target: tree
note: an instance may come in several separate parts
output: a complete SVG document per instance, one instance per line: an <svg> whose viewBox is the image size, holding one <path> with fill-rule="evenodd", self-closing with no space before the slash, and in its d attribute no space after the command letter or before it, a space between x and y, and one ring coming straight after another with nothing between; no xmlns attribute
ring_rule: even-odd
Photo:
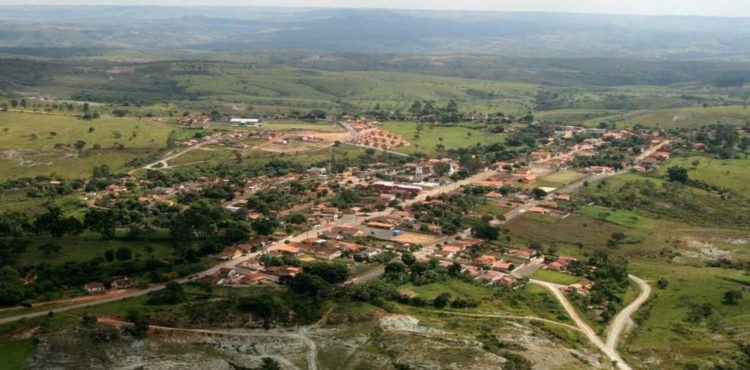
<svg viewBox="0 0 750 370"><path fill-rule="evenodd" d="M321 277L305 272L304 272L292 278L289 285L291 290L296 294L308 296L317 299L325 299L331 296L333 290L332 286Z"/></svg>
<svg viewBox="0 0 750 370"><path fill-rule="evenodd" d="M132 323L132 326L128 327L128 332L132 335L137 338L141 338L145 337L149 327L148 317L139 311L136 310L132 310L126 315L126 319Z"/></svg>
<svg viewBox="0 0 750 370"><path fill-rule="evenodd" d="M130 260L132 257L132 252L130 248L126 247L119 247L115 252L115 256L117 260L124 261Z"/></svg>
<svg viewBox="0 0 750 370"><path fill-rule="evenodd" d="M60 208L54 207L49 207L47 212L38 216L33 223L33 228L37 234L47 232L54 237L59 238L66 234L74 235L80 233L82 228L80 221L73 217L64 217Z"/></svg>
<svg viewBox="0 0 750 370"><path fill-rule="evenodd" d="M662 277L660 277L657 282L657 287L659 287L661 289L666 289L667 285L668 287L669 282L666 278Z"/></svg>
<svg viewBox="0 0 750 370"><path fill-rule="evenodd" d="M451 294L446 292L441 294L434 298L433 302L433 306L436 308L442 309L442 308L446 307L449 302L451 298Z"/></svg>
<svg viewBox="0 0 750 370"><path fill-rule="evenodd" d="M12 268L7 266L0 269L0 304L6 305L7 304L17 304L27 298L28 294L27 290L22 284L18 272Z"/></svg>
<svg viewBox="0 0 750 370"><path fill-rule="evenodd" d="M116 216L113 210L104 210L91 207L85 215L83 224L86 229L100 233L104 239L113 239L115 236Z"/></svg>
<svg viewBox="0 0 750 370"><path fill-rule="evenodd" d="M313 263L304 266L304 271L309 274L317 276L329 283L333 284L345 282L350 274L348 268L345 264Z"/></svg>
<svg viewBox="0 0 750 370"><path fill-rule="evenodd" d="M74 148L75 148L80 151L81 150L85 147L87 143L83 140L78 140L73 144Z"/></svg>
<svg viewBox="0 0 750 370"><path fill-rule="evenodd" d="M540 188L534 188L532 191L533 196L537 199L540 199L546 196L547 194L548 193L544 190Z"/></svg>
<svg viewBox="0 0 750 370"><path fill-rule="evenodd" d="M723 297L722 304L729 305L736 305L738 304L741 299L742 301L743 296L742 292L738 290L730 290L725 293Z"/></svg>
<svg viewBox="0 0 750 370"><path fill-rule="evenodd" d="M14 109L18 107L19 103L18 101L14 99L13 101L12 99L10 103L12 108Z"/></svg>
<svg viewBox="0 0 750 370"><path fill-rule="evenodd" d="M670 182L678 182L684 184L688 182L689 178L688 171L686 168L678 166L673 166L668 169L667 176Z"/></svg>
<svg viewBox="0 0 750 370"><path fill-rule="evenodd" d="M272 218L263 218L265 219L256 220L251 224L252 228L257 234L266 236L271 234L279 227L279 223L276 219Z"/></svg>
<svg viewBox="0 0 750 370"><path fill-rule="evenodd" d="M416 261L416 257L411 253L403 253L401 257L401 261L405 264L403 265L409 266L413 265Z"/></svg>
<svg viewBox="0 0 750 370"><path fill-rule="evenodd" d="M500 234L500 230L497 228L492 226L485 222L482 222L472 228L472 231L475 236L486 240L491 241L497 240Z"/></svg>
<svg viewBox="0 0 750 370"><path fill-rule="evenodd" d="M47 242L49 243L44 243L38 246L38 249L43 253L44 257L48 258L52 256L57 255L61 252L62 248L63 247L59 244L54 242Z"/></svg>
<svg viewBox="0 0 750 370"><path fill-rule="evenodd" d="M252 370L281 370L281 367L277 360L268 357L264 357L263 359L262 357L262 365L259 366Z"/></svg>

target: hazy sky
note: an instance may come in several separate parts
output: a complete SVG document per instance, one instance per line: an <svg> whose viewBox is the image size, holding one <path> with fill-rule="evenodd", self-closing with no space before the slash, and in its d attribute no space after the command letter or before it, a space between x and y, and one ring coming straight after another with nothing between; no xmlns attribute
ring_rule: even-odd
<svg viewBox="0 0 750 370"><path fill-rule="evenodd" d="M266 6L311 7L382 8L488 10L515 11L539 11L626 14L665 15L692 15L750 17L750 0L0 0L0 5L27 5L31 4L42 5L64 5L68 4L83 5L243 5Z"/></svg>

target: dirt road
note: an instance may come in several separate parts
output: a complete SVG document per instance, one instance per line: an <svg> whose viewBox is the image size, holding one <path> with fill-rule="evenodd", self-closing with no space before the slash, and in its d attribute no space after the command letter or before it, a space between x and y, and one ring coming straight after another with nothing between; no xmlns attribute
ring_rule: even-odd
<svg viewBox="0 0 750 370"><path fill-rule="evenodd" d="M609 326L607 334L606 345L616 351L618 341L623 331L627 327L633 313L635 313L649 298L652 290L649 284L645 281L633 275L629 275L629 278L639 286L641 290L641 292L637 298L627 306L620 311Z"/></svg>
<svg viewBox="0 0 750 370"><path fill-rule="evenodd" d="M550 290L576 324L576 325L589 340L594 345L612 361L618 369L623 370L633 370L622 358L617 350L602 341L595 332L580 316L575 308L567 298L561 289L565 286L544 281L530 279L531 283L544 287ZM636 306L633 311L638 308Z"/></svg>

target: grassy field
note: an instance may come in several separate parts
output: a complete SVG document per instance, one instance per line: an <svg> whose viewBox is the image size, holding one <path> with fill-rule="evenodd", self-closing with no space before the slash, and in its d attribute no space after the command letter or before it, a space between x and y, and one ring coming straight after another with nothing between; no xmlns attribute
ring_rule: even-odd
<svg viewBox="0 0 750 370"><path fill-rule="evenodd" d="M8 370L22 370L27 369L27 362L34 349L34 345L32 339L14 339L3 335L0 339L0 357L2 360L2 368Z"/></svg>
<svg viewBox="0 0 750 370"><path fill-rule="evenodd" d="M744 196L750 196L750 159L718 159L700 155L693 155L691 156L682 156L671 158L662 165L659 170L659 175L666 175L667 169L673 166L680 166L688 169L690 178L707 182L733 191Z"/></svg>
<svg viewBox="0 0 750 370"><path fill-rule="evenodd" d="M681 368L686 362L705 366L710 361L722 361L733 356L738 352L733 338L746 338L750 333L750 300L744 298L739 305L725 305L721 303L723 294L730 289L741 289L750 282L742 271L711 268L700 268L688 266L666 265L657 261L639 261L632 265L632 272L642 277L654 280L660 277L666 277L669 283L666 289L654 288L654 296L649 304L636 315L636 319L640 321L639 328L627 339L625 355L635 364L657 355L661 368ZM698 323L688 320L688 312L694 305L710 304L713 308L713 313L707 318Z"/></svg>
<svg viewBox="0 0 750 370"><path fill-rule="evenodd" d="M164 147L168 136L175 128L162 123L106 117L89 121L81 120L72 116L51 115L39 113L0 112L0 152L5 153L0 160L0 179L54 174L68 178L88 176L96 165L107 164L114 170L121 169L124 163L136 157ZM79 140L85 141L85 145L80 151L73 146ZM95 144L101 148L95 149Z"/></svg>
<svg viewBox="0 0 750 370"><path fill-rule="evenodd" d="M750 118L750 107L746 107L735 105L731 106L691 107L646 111L629 111L607 116L590 119L582 122L583 125L591 126L595 126L602 122L614 123L621 127L631 127L639 123L644 126L665 128L694 127L716 123L718 122L735 125L744 125Z"/></svg>
<svg viewBox="0 0 750 370"><path fill-rule="evenodd" d="M573 275L561 272L549 270L540 269L532 274L531 278L537 279L559 284L565 285L569 285L575 283L582 278Z"/></svg>
<svg viewBox="0 0 750 370"><path fill-rule="evenodd" d="M419 152L430 154L434 154L438 153L436 146L442 143L446 150L472 146L478 143L484 145L495 143L500 143L505 141L505 135L488 133L459 126L438 126L430 124L424 124L424 129L419 133L419 137L415 139L418 123L414 122L388 122L383 125L383 128L401 136L413 145L395 148L396 151L413 154Z"/></svg>
<svg viewBox="0 0 750 370"><path fill-rule="evenodd" d="M579 172L567 170L562 170L543 177L538 181L534 183L534 187L548 187L559 188L582 178L586 176L585 174Z"/></svg>
<svg viewBox="0 0 750 370"><path fill-rule="evenodd" d="M598 206L586 206L577 211L583 215L612 223L621 226L633 229L639 229L650 230L653 226L653 221L649 218L639 215L634 212L625 210L619 210Z"/></svg>
<svg viewBox="0 0 750 370"><path fill-rule="evenodd" d="M266 130L286 130L297 129L332 132L341 132L346 131L340 125L331 123L326 121L316 122L309 122L294 120L268 120L263 122L263 126L259 129Z"/></svg>
<svg viewBox="0 0 750 370"><path fill-rule="evenodd" d="M24 266L42 263L63 263L69 261L87 261L97 257L103 256L106 250L111 249L115 250L122 247L128 247L133 253L133 255L139 254L144 258L146 255L146 245L151 245L153 248L153 255L158 258L171 256L172 248L167 242L161 241L136 241L114 240L101 240L97 235L85 233L80 236L72 237L67 236L54 240L63 247L60 254L50 257L44 257L43 253L37 249L38 245L53 241L50 237L37 237L34 242L20 257L19 264Z"/></svg>
<svg viewBox="0 0 750 370"><path fill-rule="evenodd" d="M572 244L579 244L604 246L614 232L626 232L626 229L619 226L581 215L572 214L564 219L548 216L526 213L506 223L502 228L507 230L514 236L525 240L546 243L556 242Z"/></svg>

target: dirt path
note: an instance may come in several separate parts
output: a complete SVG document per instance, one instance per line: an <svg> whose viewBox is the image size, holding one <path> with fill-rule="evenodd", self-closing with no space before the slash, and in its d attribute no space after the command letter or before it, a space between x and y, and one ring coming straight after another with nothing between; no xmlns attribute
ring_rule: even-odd
<svg viewBox="0 0 750 370"><path fill-rule="evenodd" d="M458 316L485 318L493 318L513 320L538 321L563 327L579 332L583 331L579 327L556 321L533 316L523 316L499 314L484 314L468 313L439 310L422 309L416 308L420 311Z"/></svg>
<svg viewBox="0 0 750 370"><path fill-rule="evenodd" d="M565 286L544 281L531 279L530 282L546 288L550 290L576 324L580 330L589 340L596 347L609 358L618 369L625 370L632 370L632 368L624 361L616 350L603 342L594 331L580 316L575 308L563 293L561 289Z"/></svg>
<svg viewBox="0 0 750 370"><path fill-rule="evenodd" d="M620 311L610 325L607 334L606 345L616 351L618 341L623 331L627 326L630 321L631 315L636 311L647 301L651 294L651 287L647 282L633 275L629 275L629 278L637 284L640 288L641 292L637 298L627 306Z"/></svg>

